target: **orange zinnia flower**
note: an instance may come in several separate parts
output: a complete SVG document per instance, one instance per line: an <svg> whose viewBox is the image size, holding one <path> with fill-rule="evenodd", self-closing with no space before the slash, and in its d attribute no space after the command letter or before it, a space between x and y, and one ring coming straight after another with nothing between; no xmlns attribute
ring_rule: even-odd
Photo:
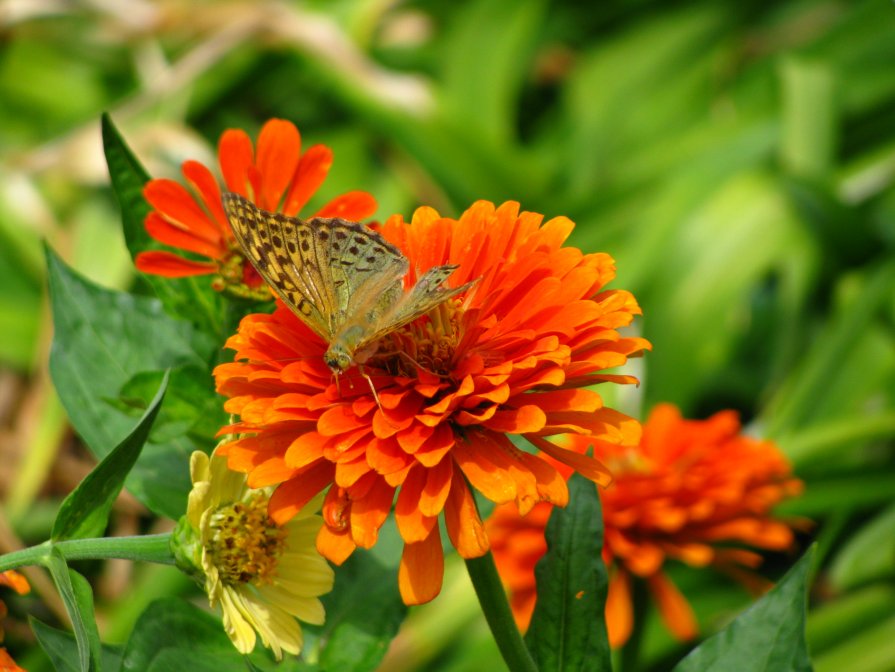
<svg viewBox="0 0 895 672"><path fill-rule="evenodd" d="M139 253L135 261L137 268L144 273L173 277L215 274L214 289L259 299L271 298L262 280L244 257L231 230L221 203L221 190L217 180L207 167L195 160L182 163L182 172L193 192L171 179L152 179L144 186L144 197L154 209L146 216L145 227L150 235L163 244L204 257L208 261L196 261L168 251L148 251ZM332 162L332 150L322 145L314 145L302 153L300 131L290 122L273 118L265 123L259 135L256 152L249 136L241 130L231 129L222 133L218 148L220 168L227 190L240 194L266 210L279 211L292 216L296 216L325 180ZM376 209L375 199L364 191L353 191L333 199L313 216L340 217L354 221L369 217Z"/></svg>
<svg viewBox="0 0 895 672"><path fill-rule="evenodd" d="M30 587L25 577L13 570L8 570L0 573L0 585L8 586L21 595L26 594L30 591ZM19 667L4 647L0 647L0 672L26 672L23 668ZM0 618L6 617L7 609L4 602L0 599ZM4 633L2 628L0 628L0 642L4 637Z"/></svg>
<svg viewBox="0 0 895 672"><path fill-rule="evenodd" d="M0 647L0 672L27 672L17 664L4 647Z"/></svg>
<svg viewBox="0 0 895 672"><path fill-rule="evenodd" d="M643 427L643 439L637 448L605 446L600 455L611 468L615 481L600 494L604 520L604 559L611 575L606 613L610 643L617 648L628 640L633 622L630 591L631 575L644 578L670 631L681 640L697 635L697 624L689 604L661 570L667 557L698 567L715 565L754 585L754 577L742 568L755 568L762 559L757 553L738 548L716 546L720 543L743 543L760 549L784 550L793 544L793 533L786 524L770 519L770 509L781 500L801 492L802 482L792 477L788 463L775 444L741 435L736 412L723 411L704 421L684 420L674 405L658 404ZM536 601L534 566L546 551L544 528L553 507L543 503L524 517L504 506L497 507L486 523L498 569L511 595L511 605L520 628L527 629ZM580 450L587 449L577 436L570 440Z"/></svg>
<svg viewBox="0 0 895 672"><path fill-rule="evenodd" d="M282 304L271 314L248 315L226 345L236 351L236 362L219 365L215 371L218 391L230 398L224 407L242 420L221 431L241 436L220 449L232 469L247 472L250 487L277 486L270 503L271 518L282 524L319 492L327 488L317 549L334 563L341 563L358 547L371 548L395 500L395 519L405 544L398 577L402 596L408 605L429 601L440 592L444 560L437 521L443 510L449 538L464 559L486 554L489 543L466 481L494 502L514 502L524 514L539 500L564 505L569 497L565 481L551 464L514 446L508 435L522 435L533 445L598 483L610 480L606 468L594 459L557 446L545 437L574 432L594 446L616 441L631 446L639 441L639 423L604 406L597 392L581 388L601 382L632 383L635 378L604 373L650 346L641 338L621 337L616 329L629 324L640 309L628 291L602 289L614 276L613 260L606 254L586 254L563 244L574 224L562 216L542 224L542 215L519 211L518 203L476 203L457 220L441 217L431 208L418 208L410 224L395 215L381 227L382 235L401 249L411 262L406 284L434 265L459 264L448 284L455 287L479 279L463 299L450 299L420 319L381 338L379 351L364 364L378 395L352 370L338 382L322 361L327 344Z"/></svg>

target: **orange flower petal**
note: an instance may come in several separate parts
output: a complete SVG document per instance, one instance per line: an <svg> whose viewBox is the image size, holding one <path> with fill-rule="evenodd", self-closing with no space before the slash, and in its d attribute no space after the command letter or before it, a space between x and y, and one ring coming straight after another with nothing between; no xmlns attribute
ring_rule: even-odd
<svg viewBox="0 0 895 672"><path fill-rule="evenodd" d="M301 156L284 203L283 210L284 214L293 215L299 212L318 189L325 179L329 171L333 159L331 149L322 145L314 145Z"/></svg>
<svg viewBox="0 0 895 672"><path fill-rule="evenodd" d="M497 412L493 417L481 425L495 432L517 434L536 432L540 431L546 424L547 417L542 409L534 405L527 405L520 408Z"/></svg>
<svg viewBox="0 0 895 672"><path fill-rule="evenodd" d="M24 595L30 593L30 586L26 578L21 574L14 570L7 570L0 573L0 585L4 585L11 588L20 595Z"/></svg>
<svg viewBox="0 0 895 672"><path fill-rule="evenodd" d="M326 525L321 527L316 540L316 548L321 555L338 566L344 563L356 548L356 544L352 540L349 531L334 531Z"/></svg>
<svg viewBox="0 0 895 672"><path fill-rule="evenodd" d="M211 220L217 227L222 240L233 241L233 236L222 204L221 193L217 180L208 168L199 162L187 160L182 166L182 172L185 178L202 199L202 203L207 211L211 216Z"/></svg>
<svg viewBox="0 0 895 672"><path fill-rule="evenodd" d="M387 484L384 480L377 478L367 494L363 498L353 500L350 515L350 525L352 540L359 546L363 548L371 548L375 543L378 537L378 532L387 517L392 505L395 489Z"/></svg>
<svg viewBox="0 0 895 672"><path fill-rule="evenodd" d="M499 504L510 501L517 496L517 485L515 480L507 470L499 467L489 460L477 446L464 442L457 442L452 450L452 454L457 465L472 485L489 499ZM491 448L491 443L486 443L485 449Z"/></svg>
<svg viewBox="0 0 895 672"><path fill-rule="evenodd" d="M605 487L611 482L612 478L611 472L600 462L593 458L561 448L537 436L531 435L525 435L526 439L530 441L533 445L554 459L570 467L598 485Z"/></svg>
<svg viewBox="0 0 895 672"><path fill-rule="evenodd" d="M166 251L148 251L138 253L135 259L135 267L142 272L173 278L212 274L217 272L217 265L213 263L192 261Z"/></svg>
<svg viewBox="0 0 895 672"><path fill-rule="evenodd" d="M242 130L228 129L222 135L219 141L218 150L221 171L228 190L253 200L253 195L249 190L249 181L248 172L254 161L252 142L246 133Z"/></svg>
<svg viewBox="0 0 895 672"><path fill-rule="evenodd" d="M258 205L266 210L277 211L283 193L291 181L298 165L301 146L301 139L297 128L290 122L279 119L271 119L265 123L259 134L257 144L257 154L255 164L262 179L260 193L256 195Z"/></svg>
<svg viewBox="0 0 895 672"><path fill-rule="evenodd" d="M280 484L273 493L270 499L268 512L272 520L279 525L283 525L293 518L302 508L332 481L334 474L334 465L321 459L320 461L301 471L300 476Z"/></svg>
<svg viewBox="0 0 895 672"><path fill-rule="evenodd" d="M480 557L489 551L490 545L487 534L478 513L474 498L462 478L454 477L451 481L450 491L445 505L444 514L447 531L452 543L461 557L468 558Z"/></svg>
<svg viewBox="0 0 895 672"><path fill-rule="evenodd" d="M419 495L418 506L421 513L427 516L437 516L443 509L449 493L453 474L453 460L445 459L433 467L426 469L426 482Z"/></svg>
<svg viewBox="0 0 895 672"><path fill-rule="evenodd" d="M144 224L147 233L155 239L163 244L214 259L222 255L222 249L217 241L210 241L205 238L196 235L190 230L185 230L171 224L154 210L147 215Z"/></svg>
<svg viewBox="0 0 895 672"><path fill-rule="evenodd" d="M630 589L630 577L623 569L617 569L609 582L607 599L605 609L605 614L609 643L612 648L618 648L624 645L629 638L633 628L633 613Z"/></svg>
<svg viewBox="0 0 895 672"><path fill-rule="evenodd" d="M399 568L399 589L404 603L408 605L416 605L428 602L438 595L442 587L444 566L444 560L438 526L436 524L425 540L412 544L405 544Z"/></svg>
<svg viewBox="0 0 895 672"><path fill-rule="evenodd" d="M160 215L173 225L185 231L189 231L195 236L203 239L217 247L221 246L221 231L216 225L195 201L193 197L185 187L170 179L152 179L144 186L143 193L146 199Z"/></svg>
<svg viewBox="0 0 895 672"><path fill-rule="evenodd" d="M0 672L26 672L24 669L17 665L13 658L12 658L4 647L0 647Z"/></svg>
<svg viewBox="0 0 895 672"><path fill-rule="evenodd" d="M325 205L316 213L314 217L337 217L352 221L359 221L370 217L376 210L378 206L374 197L366 191L351 191L333 199Z"/></svg>
<svg viewBox="0 0 895 672"><path fill-rule="evenodd" d="M658 605L663 621L670 631L680 640L691 640L698 634L698 625L691 607L687 601L674 585L664 574L660 572L648 578L647 582L651 592Z"/></svg>
<svg viewBox="0 0 895 672"><path fill-rule="evenodd" d="M247 479L247 485L251 488L261 488L282 483L298 476L302 471L288 468L285 464L285 460L281 457L277 456L264 461L252 469ZM233 460L228 458L228 466L233 465Z"/></svg>

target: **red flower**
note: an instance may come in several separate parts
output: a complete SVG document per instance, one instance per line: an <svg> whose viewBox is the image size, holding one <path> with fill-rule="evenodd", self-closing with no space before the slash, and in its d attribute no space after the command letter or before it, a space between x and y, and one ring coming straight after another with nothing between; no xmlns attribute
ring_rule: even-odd
<svg viewBox="0 0 895 672"><path fill-rule="evenodd" d="M632 377L604 373L650 346L644 339L620 336L616 329L628 325L640 310L629 292L603 289L614 276L613 260L606 254L587 254L562 245L574 225L562 216L542 224L542 215L519 211L518 204L477 202L457 220L441 217L431 208L418 209L410 225L395 215L381 227L382 235L401 249L410 262L407 285L432 266L457 263L460 267L447 282L454 287L479 279L463 298L450 299L420 319L382 337L378 352L364 363L378 395L351 369L337 382L322 360L327 344L282 304L272 315L248 315L226 345L236 351L236 361L216 367L217 390L229 398L224 407L241 421L221 431L239 436L221 449L232 469L247 472L250 487L277 486L271 500L271 517L282 524L320 491L328 489L323 508L325 525L317 539L318 550L333 562L342 563L358 546L371 548L394 502L396 523L405 543L399 574L401 594L408 605L429 601L440 592L444 562L437 518L443 512L448 535L461 556L469 558L485 554L490 546L467 482L494 502L513 502L523 514L541 500L565 506L569 494L564 480L550 462L514 446L509 435L521 435L532 445L598 483L609 482L608 470L598 461L550 442L551 435L573 433L594 446L615 442L635 446L640 435L639 423L603 405L600 395L586 387L602 382L632 383Z"/></svg>
<svg viewBox="0 0 895 672"><path fill-rule="evenodd" d="M148 251L139 253L135 261L137 268L144 273L173 277L213 274L217 276L214 282L215 289L260 299L270 299L270 293L243 254L231 230L221 203L221 189L210 169L195 161L186 161L182 166L182 172L191 190L171 179L153 179L144 186L144 196L153 208L144 221L148 233L159 242L206 259L195 260L167 251ZM332 150L322 145L314 145L302 153L299 130L290 122L273 118L262 127L255 152L248 134L240 130L231 129L224 132L219 143L220 168L227 190L240 194L265 209L296 216L325 180L332 161ZM340 217L355 221L368 217L376 210L376 203L371 195L362 191L353 191L333 199L313 216Z"/></svg>
<svg viewBox="0 0 895 672"><path fill-rule="evenodd" d="M615 481L601 493L605 532L604 555L611 576L606 614L611 645L620 646L628 639L633 621L630 591L631 575L645 579L668 628L680 639L692 638L698 630L690 605L662 571L666 559L673 558L697 567L715 565L754 585L754 577L742 568L754 568L762 559L754 552L719 544L740 543L763 549L782 550L792 546L793 536L789 526L770 517L771 508L784 498L798 494L802 487L776 445L739 434L740 424L734 411L723 411L704 421L683 420L675 406L665 403L655 407L643 428L643 441L635 448L605 445L599 454L611 467ZM511 605L520 628L527 628L536 600L534 566L547 550L543 532L552 507L543 503L523 518L506 506L497 507L486 524L500 574L511 594ZM570 437L570 443L581 451L587 447L578 437Z"/></svg>

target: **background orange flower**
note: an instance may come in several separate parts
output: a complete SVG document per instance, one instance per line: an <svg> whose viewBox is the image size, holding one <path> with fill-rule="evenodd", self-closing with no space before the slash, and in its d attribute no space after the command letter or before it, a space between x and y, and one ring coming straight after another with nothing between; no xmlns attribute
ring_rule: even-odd
<svg viewBox="0 0 895 672"><path fill-rule="evenodd" d="M597 392L581 388L602 382L631 383L632 377L604 373L649 347L642 338L622 337L616 329L628 325L640 310L629 292L603 289L614 276L613 260L606 254L586 254L563 243L574 225L562 216L542 224L542 215L519 211L519 204L477 202L457 220L440 217L432 208L418 208L410 225L397 215L382 225L381 234L401 248L411 262L407 284L432 265L459 264L448 285L455 286L479 279L463 300L449 300L423 318L386 336L364 367L378 393L378 403L367 384L352 368L337 386L322 357L327 345L282 304L273 315L249 315L226 345L236 351L235 361L216 368L217 390L230 398L224 407L241 421L223 430L241 436L221 449L233 469L247 472L251 487L278 486L271 500L271 517L283 523L320 491L328 488L323 509L325 525L318 538L318 549L333 562L342 563L358 546L371 548L394 502L396 523L405 544L399 574L400 593L409 605L428 601L440 592L444 562L437 518L443 512L449 538L463 558L482 556L490 545L466 481L494 502L513 502L524 514L541 500L564 505L569 497L565 482L553 464L514 446L508 435L522 435L531 444L594 481L608 483L608 471L599 461L550 442L551 435L574 433L590 445L636 445L641 434L638 422L604 406Z"/></svg>
<svg viewBox="0 0 895 672"><path fill-rule="evenodd" d="M13 570L8 570L0 573L0 585L7 586L11 588L21 595L27 594L30 590L30 586L24 576ZM19 667L4 647L0 647L0 672L26 672L20 667ZM4 618L7 613L7 608L4 602L0 599L0 619ZM0 643L4 638L4 631L0 626Z"/></svg>
<svg viewBox="0 0 895 672"><path fill-rule="evenodd" d="M141 272L171 277L217 274L216 289L228 289L237 293L261 289L260 298L270 297L261 279L243 255L229 225L221 203L222 192L217 180L207 167L196 161L186 161L181 168L190 189L171 179L152 179L144 187L144 196L153 208L145 220L146 231L161 243L208 259L200 262L168 251L148 251L139 253L134 261ZM246 197L264 209L297 216L325 180L332 162L332 150L322 145L314 145L302 153L300 132L291 122L273 118L265 123L258 137L256 150L245 131L234 129L226 130L220 138L218 150L220 166L226 189ZM335 198L313 216L343 218L355 221L371 216L376 208L375 198L363 191L353 191Z"/></svg>
<svg viewBox="0 0 895 672"><path fill-rule="evenodd" d="M643 427L643 439L637 447L604 446L599 454L612 470L615 481L600 493L604 519L604 558L611 573L606 615L611 645L620 647L629 637L632 625L631 576L644 578L667 626L678 639L695 637L698 625L687 601L661 569L670 557L697 567L714 565L755 586L755 577L747 570L758 566L762 557L751 551L723 544L739 543L766 550L785 550L793 544L793 533L786 524L769 517L773 505L800 492L802 483L793 477L786 459L773 443L743 436L735 412L723 411L703 421L685 420L673 404L656 405ZM523 518L510 507L498 506L486 523L498 569L511 595L511 605L520 628L527 628L536 600L534 566L547 550L543 532L553 506L541 503ZM587 448L578 437L568 438L580 450Z"/></svg>

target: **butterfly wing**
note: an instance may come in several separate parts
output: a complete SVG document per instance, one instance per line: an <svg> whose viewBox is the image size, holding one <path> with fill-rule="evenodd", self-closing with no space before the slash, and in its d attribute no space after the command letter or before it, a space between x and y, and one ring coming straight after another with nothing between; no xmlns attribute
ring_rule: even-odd
<svg viewBox="0 0 895 672"><path fill-rule="evenodd" d="M336 293L322 269L326 267L326 260L321 258L320 250L321 244L315 235L314 229L300 219L262 210L238 194L225 193L222 200L232 229L246 256L258 272L288 306L313 330L329 342L335 332Z"/></svg>
<svg viewBox="0 0 895 672"><path fill-rule="evenodd" d="M346 326L368 324L377 319L377 315L394 305L403 293L403 278L409 267L409 263L400 250L386 240L381 235L362 224L337 218L314 218L307 223L317 232L316 240L319 245L318 255L328 261L322 268L336 296L335 333L341 332Z"/></svg>
<svg viewBox="0 0 895 672"><path fill-rule="evenodd" d="M448 299L466 291L474 285L477 279L456 288L445 288L441 286L459 266L455 265L445 265L431 268L418 279L415 285L384 310L375 322L371 323L368 335L358 346L359 349L388 333L420 317Z"/></svg>

